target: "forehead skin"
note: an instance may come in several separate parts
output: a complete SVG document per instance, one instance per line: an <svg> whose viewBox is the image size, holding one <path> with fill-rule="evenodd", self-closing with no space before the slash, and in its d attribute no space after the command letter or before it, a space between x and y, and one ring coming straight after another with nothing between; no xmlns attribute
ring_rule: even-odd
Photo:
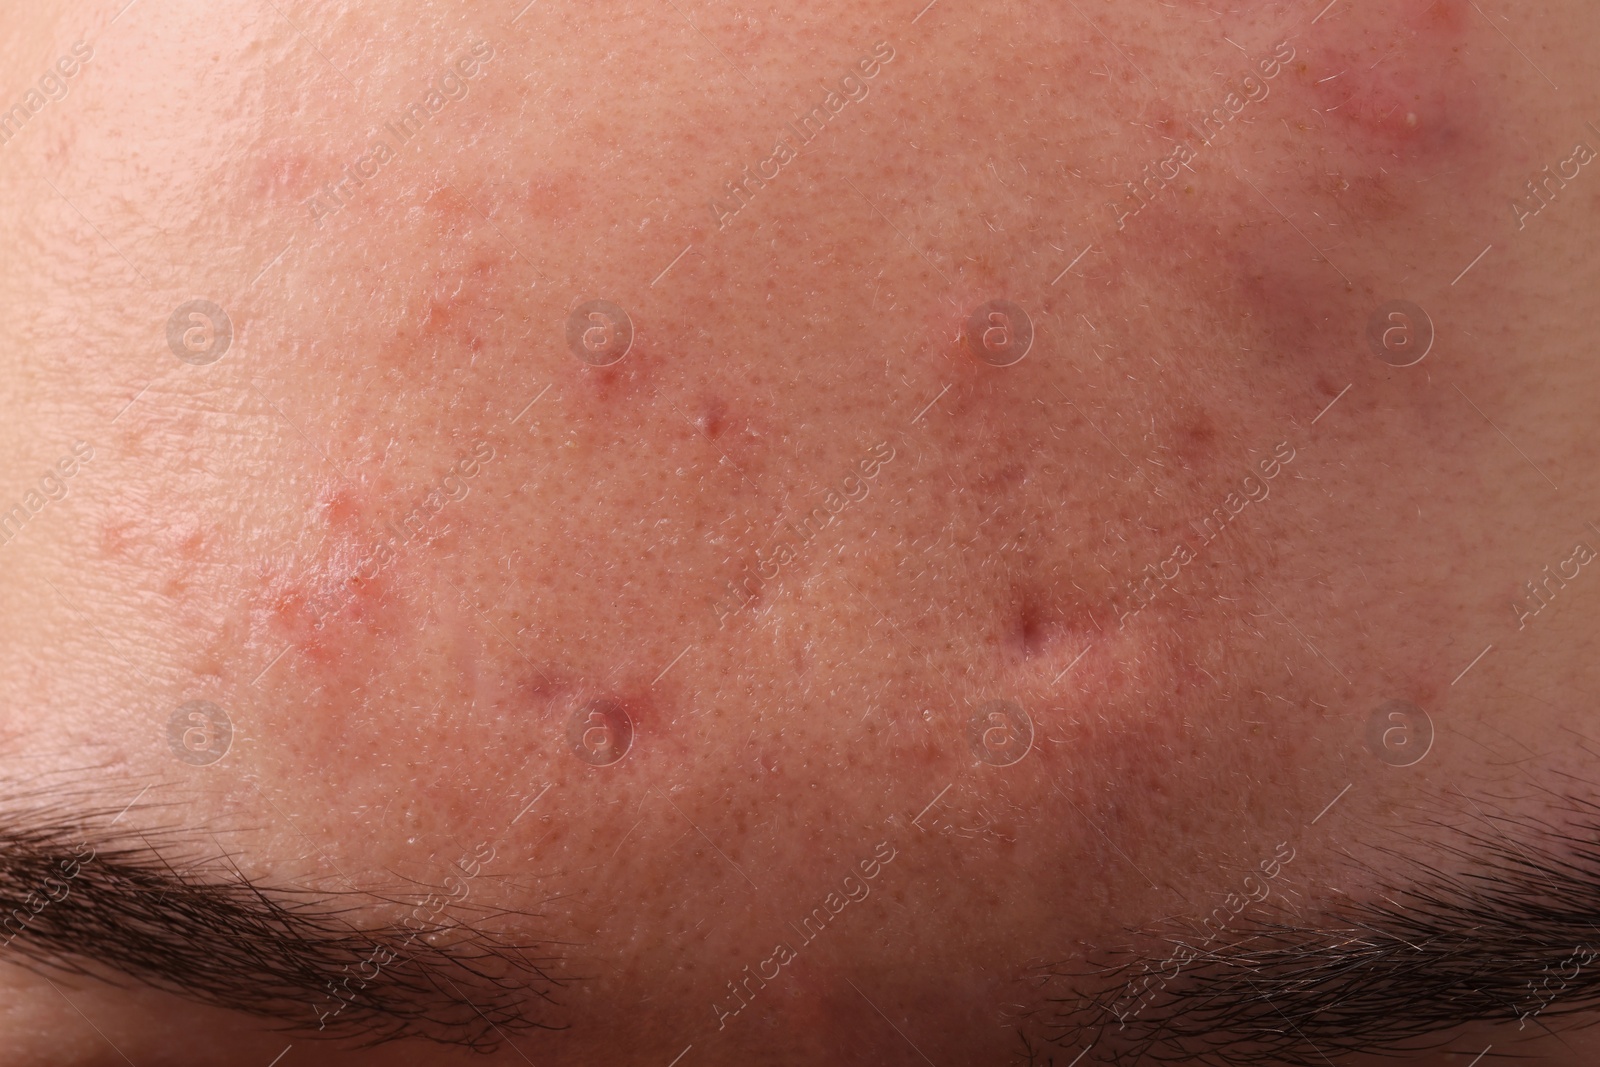
<svg viewBox="0 0 1600 1067"><path fill-rule="evenodd" d="M1527 179L1600 139L1584 122L1594 72L1575 45L1594 18L1574 4L1508 23L1461 4L994 5L982 12L947 1L931 8L819 3L800 9L546 3L469 13L398 2L356 9L137 5L120 16L72 3L34 17L7 47L7 70L44 72L80 38L94 54L1 150L6 508L81 439L94 453L4 548L0 622L9 778L104 764L127 801L149 784L163 811L270 883L394 893L493 843L473 904L522 912L504 928L565 944L564 1033L522 1043L538 1062L694 1063L993 1062L1015 1052L1030 965L1121 941L1124 928L1204 913L1285 840L1297 850L1289 895L1362 891L1342 856L1422 799L1587 765L1562 728L1593 688L1582 583L1528 620L1509 605L1595 533L1591 370L1583 348L1596 270L1577 237L1596 218L1587 169L1530 218ZM170 1062L179 1029L200 1057L230 1055L237 1018L83 984L70 995L136 1063ZM39 1014L9 1023L32 1054L95 1058L105 1045L47 986L15 975ZM1427 708L1439 731L1427 762L1400 771L1373 757L1364 737L1373 709L1396 698ZM1388 367L1367 346L1368 320L1394 299L1425 307L1438 336L1416 367ZM634 337L620 363L592 367L568 347L569 317L597 298L626 309ZM225 709L234 732L226 757L202 767L173 758L173 709L198 699ZM1023 307L1035 334L1025 358L1000 368L974 357L973 311L992 299ZM226 309L232 342L215 363L176 359L168 317L196 297ZM593 705L627 716L633 734L621 761L598 767L573 750ZM1017 754L987 716L999 700L1023 709L1033 740ZM744 997L732 990L783 942L797 957ZM426 1045L372 1062L446 1062ZM302 1062L365 1062L300 1046ZM265 1063L284 1043L249 1035Z"/></svg>

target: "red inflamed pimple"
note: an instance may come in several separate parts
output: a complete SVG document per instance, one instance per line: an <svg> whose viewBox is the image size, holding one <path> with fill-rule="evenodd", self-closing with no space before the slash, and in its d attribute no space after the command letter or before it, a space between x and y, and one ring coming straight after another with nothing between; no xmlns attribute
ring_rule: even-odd
<svg viewBox="0 0 1600 1067"><path fill-rule="evenodd" d="M1301 119L1323 128L1355 150L1393 157L1396 164L1417 161L1467 145L1481 124L1475 120L1482 104L1468 61L1471 25L1460 0L1439 0L1357 8L1342 1L1292 39L1297 58L1289 63L1292 80L1306 95L1309 114Z"/></svg>

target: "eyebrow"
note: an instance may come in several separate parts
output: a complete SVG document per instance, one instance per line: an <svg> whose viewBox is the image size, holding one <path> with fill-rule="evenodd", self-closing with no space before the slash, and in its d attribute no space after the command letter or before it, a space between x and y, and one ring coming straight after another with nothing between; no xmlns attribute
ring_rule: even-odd
<svg viewBox="0 0 1600 1067"><path fill-rule="evenodd" d="M1404 1054L1441 1046L1453 1030L1467 1023L1516 1023L1520 1031L1555 1033L1546 1021L1600 1009L1600 805L1578 796L1561 796L1540 816L1486 813L1473 802L1472 821L1424 819L1434 860L1422 861L1409 849L1374 845L1384 869L1359 860L1380 888L1359 898L1336 896L1312 918L1287 912L1262 916L1247 908L1224 940L1207 946L1202 932L1175 924L1134 932L1135 942L1166 945L1165 951L1118 949L1040 968L1034 979L1058 989L1025 1014L1044 1043L1088 1063L1158 1061L1324 1067L1342 1055ZM1130 992L1151 971L1159 976L1141 1010L1129 1010ZM1059 1059L1039 1050L1019 1026L1029 1063Z"/></svg>
<svg viewBox="0 0 1600 1067"><path fill-rule="evenodd" d="M35 970L84 976L120 986L129 980L204 1004L249 1013L275 1029L308 1038L342 1039L357 1048L412 1037L492 1052L515 1031L564 1029L549 1018L557 990L568 982L549 973L560 960L550 943L512 944L459 918L460 902L436 903L440 886L407 916L428 915L428 922L357 925L350 916L377 905L407 903L360 891L315 892L252 883L227 857L196 863L179 829L117 827L109 809L77 807L66 797L40 804L0 806L0 959Z"/></svg>

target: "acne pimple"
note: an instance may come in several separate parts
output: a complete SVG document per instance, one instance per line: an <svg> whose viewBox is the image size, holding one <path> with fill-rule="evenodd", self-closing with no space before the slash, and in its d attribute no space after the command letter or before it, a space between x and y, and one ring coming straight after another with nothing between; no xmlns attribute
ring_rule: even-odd
<svg viewBox="0 0 1600 1067"><path fill-rule="evenodd" d="M726 426L727 405L720 399L714 398L703 403L699 417L696 422L697 427L708 437L714 439L720 435Z"/></svg>

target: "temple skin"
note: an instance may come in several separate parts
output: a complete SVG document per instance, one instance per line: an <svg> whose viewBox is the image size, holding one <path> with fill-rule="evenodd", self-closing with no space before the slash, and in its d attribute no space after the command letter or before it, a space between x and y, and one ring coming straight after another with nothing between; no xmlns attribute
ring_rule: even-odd
<svg viewBox="0 0 1600 1067"><path fill-rule="evenodd" d="M488 1062L693 1064L1008 1063L1038 1034L1036 964L1068 959L1174 915L1200 920L1287 847L1269 899L1299 908L1371 889L1348 855L1412 826L1418 804L1515 795L1561 771L1588 780L1594 593L1577 544L1600 545L1589 338L1593 307L1594 14L1576 1L1505 14L1463 2L1178 4L690 6L611 2L498 7L137 4L120 12L72 0L20 9L0 49L26 120L1 128L0 508L27 512L0 550L0 682L7 783L92 767L127 824L177 823L265 883L373 893L442 884L458 856L493 852L470 889L515 934L564 944L563 1032L518 1037ZM323 1064L486 1062L420 1041L364 1053L270 1032L246 1014L6 966L0 1044L16 1064L197 1063ZM1396 699L1427 710L1434 732L1425 760L1399 767L1368 745L1374 711ZM232 742L216 761L175 757L173 713L196 700L227 711ZM1561 1064L1570 1045L1532 1034L1464 1034L1461 1064L1492 1041ZM632 329L618 359L615 321L570 318L595 299L625 309ZM1027 312L1032 345L1012 362L1019 321L974 315L992 300ZM40 479L70 455L80 462L53 500ZM176 313L194 299L226 311L227 348L204 311Z"/></svg>

